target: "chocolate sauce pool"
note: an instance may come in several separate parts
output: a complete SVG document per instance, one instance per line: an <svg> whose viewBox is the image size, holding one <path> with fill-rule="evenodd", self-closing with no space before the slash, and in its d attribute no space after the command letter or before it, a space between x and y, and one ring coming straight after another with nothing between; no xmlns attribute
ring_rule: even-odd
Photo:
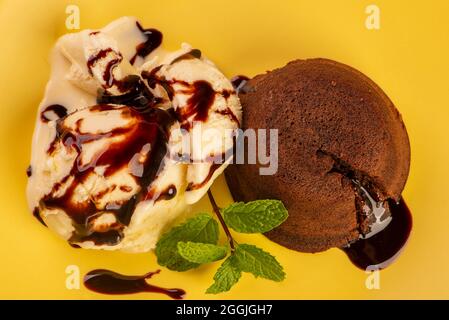
<svg viewBox="0 0 449 320"><path fill-rule="evenodd" d="M406 244L412 228L412 214L403 199L397 203L389 199L388 204L391 216L391 220L387 226L381 231L366 239L362 238L353 243L348 247L342 249L354 265L363 270L379 270L388 267L399 255Z"/></svg>
<svg viewBox="0 0 449 320"><path fill-rule="evenodd" d="M97 269L86 274L84 278L84 285L90 290L98 293L115 295L122 294L131 294L148 292L164 294L174 299L183 299L186 293L183 289L175 288L163 288L149 284L146 280L151 278L154 275L160 273L160 269L154 272L150 272L141 276L129 276L120 274L109 270Z"/></svg>

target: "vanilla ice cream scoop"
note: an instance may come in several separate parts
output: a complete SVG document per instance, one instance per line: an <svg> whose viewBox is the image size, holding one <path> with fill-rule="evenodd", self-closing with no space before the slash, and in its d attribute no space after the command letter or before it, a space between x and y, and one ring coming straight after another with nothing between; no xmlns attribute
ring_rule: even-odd
<svg viewBox="0 0 449 320"><path fill-rule="evenodd" d="M52 71L43 100L40 104L34 133L27 194L30 209L40 221L76 247L143 252L154 248L161 234L188 211L190 206L201 198L232 159L234 129L239 127L241 116L240 102L229 80L199 51L184 43L179 51L169 52L161 48L162 34L155 29L143 29L135 18L123 17L100 30L88 30L63 36L58 40L52 55Z"/></svg>

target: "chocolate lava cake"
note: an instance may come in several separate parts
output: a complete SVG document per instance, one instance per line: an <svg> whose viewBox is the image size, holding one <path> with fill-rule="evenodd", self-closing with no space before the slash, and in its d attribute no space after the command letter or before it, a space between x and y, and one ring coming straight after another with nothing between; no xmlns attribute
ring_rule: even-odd
<svg viewBox="0 0 449 320"><path fill-rule="evenodd" d="M270 239L286 247L304 252L318 252L334 247L343 247L370 233L374 222L373 205L381 203L385 208L382 219L387 218L390 213L388 208L390 201L399 201L408 176L410 161L410 147L407 133L400 114L385 93L371 80L360 72L346 65L326 59L294 60L284 67L255 77L247 82L239 94L244 109L242 128L279 129L278 171L275 175L265 176L259 174L260 164L231 165L226 172L226 177L231 193L236 201L249 201L257 199L281 199L289 211L289 218L281 226L266 234Z"/></svg>

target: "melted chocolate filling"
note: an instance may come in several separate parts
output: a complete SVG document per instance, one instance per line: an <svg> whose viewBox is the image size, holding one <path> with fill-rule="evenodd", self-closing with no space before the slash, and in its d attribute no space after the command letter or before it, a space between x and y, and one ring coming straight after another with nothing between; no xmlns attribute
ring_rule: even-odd
<svg viewBox="0 0 449 320"><path fill-rule="evenodd" d="M342 249L353 263L359 268L365 270L378 270L388 267L399 255L403 248L406 244L410 234L412 226L412 217L410 211L402 198L398 203L392 199L384 199L382 188L375 183L372 178L350 167L350 165L332 154L322 151L318 151L318 154L329 156L334 160L334 165L329 173L338 173L350 180L353 186L355 195L355 204L357 211L357 216L360 238Z"/></svg>

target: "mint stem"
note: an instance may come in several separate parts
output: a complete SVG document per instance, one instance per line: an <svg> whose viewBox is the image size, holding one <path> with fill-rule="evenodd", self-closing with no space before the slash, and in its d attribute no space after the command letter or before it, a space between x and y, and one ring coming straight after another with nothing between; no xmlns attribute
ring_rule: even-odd
<svg viewBox="0 0 449 320"><path fill-rule="evenodd" d="M208 196L214 212L218 219L227 237L231 249L231 253L235 251L235 247L234 240L231 234L229 229L226 224L221 214L220 209L216 203L216 202L214 198L210 189L208 191Z"/></svg>

